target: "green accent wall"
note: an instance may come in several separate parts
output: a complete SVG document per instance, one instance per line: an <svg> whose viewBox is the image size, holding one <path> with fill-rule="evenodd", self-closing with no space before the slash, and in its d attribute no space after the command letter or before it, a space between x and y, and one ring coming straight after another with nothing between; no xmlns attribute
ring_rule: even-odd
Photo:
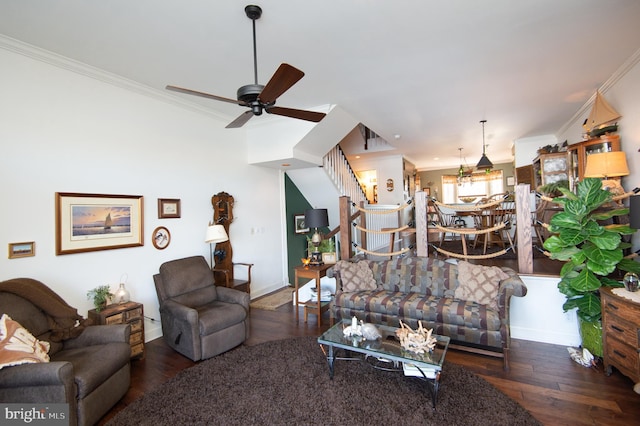
<svg viewBox="0 0 640 426"><path fill-rule="evenodd" d="M285 173L284 177L285 181L285 202L287 229L287 245L288 249L287 258L289 281L290 285L294 285L294 267L301 265L301 258L307 257L306 248L307 250L307 234L296 234L294 226L294 215L299 214L303 214L308 209L313 208L289 177ZM300 285L305 284L301 280Z"/></svg>

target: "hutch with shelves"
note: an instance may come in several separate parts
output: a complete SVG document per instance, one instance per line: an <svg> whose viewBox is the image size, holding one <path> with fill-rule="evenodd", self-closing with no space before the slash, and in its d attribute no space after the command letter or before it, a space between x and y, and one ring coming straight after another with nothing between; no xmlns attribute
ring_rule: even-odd
<svg viewBox="0 0 640 426"><path fill-rule="evenodd" d="M569 186L571 190L574 190L578 182L584 179L584 173L586 166L587 155L598 153L616 151L621 151L619 135L608 134L595 139L593 139L570 145L567 147L569 180Z"/></svg>

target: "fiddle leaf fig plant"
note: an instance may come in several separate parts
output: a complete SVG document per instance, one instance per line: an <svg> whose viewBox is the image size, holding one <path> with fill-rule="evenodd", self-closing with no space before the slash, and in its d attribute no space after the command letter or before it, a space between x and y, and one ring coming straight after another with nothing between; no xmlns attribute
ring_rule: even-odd
<svg viewBox="0 0 640 426"><path fill-rule="evenodd" d="M638 272L640 264L630 259L624 259L623 250L631 245L623 241L622 236L634 234L635 230L626 224L600 225L601 221L628 214L628 209L615 206L611 208L602 208L612 202L612 194L602 188L601 180L594 178L588 178L578 183L576 193L571 192L568 188L557 188L564 195L553 200L564 207L564 211L555 214L550 220L549 231L553 234L542 245L551 254L551 258L566 262L560 273L561 279L558 285L559 290L567 299L563 306L564 312L577 307L577 316L585 322L598 322L601 318L601 310L599 290L602 286L620 287L624 285L609 276L617 270Z"/></svg>

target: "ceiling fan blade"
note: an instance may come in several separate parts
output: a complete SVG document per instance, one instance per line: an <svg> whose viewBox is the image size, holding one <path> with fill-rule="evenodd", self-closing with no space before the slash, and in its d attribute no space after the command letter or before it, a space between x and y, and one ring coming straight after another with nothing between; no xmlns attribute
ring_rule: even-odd
<svg viewBox="0 0 640 426"><path fill-rule="evenodd" d="M276 99L285 92L304 76L304 72L286 63L282 63L260 93L259 98L263 104L269 104L275 102Z"/></svg>
<svg viewBox="0 0 640 426"><path fill-rule="evenodd" d="M247 110L249 111L246 111L226 126L224 127L227 128L238 128L243 126L253 115L252 110Z"/></svg>
<svg viewBox="0 0 640 426"><path fill-rule="evenodd" d="M166 89L169 90L186 94L199 96L220 101L236 104L243 105L247 104L244 102L232 99L206 93L176 86L168 85L167 84Z"/></svg>
<svg viewBox="0 0 640 426"><path fill-rule="evenodd" d="M269 113L288 117L300 119L313 122L319 122L327 115L324 113L316 112L312 111L296 109L273 106L265 109L267 113Z"/></svg>

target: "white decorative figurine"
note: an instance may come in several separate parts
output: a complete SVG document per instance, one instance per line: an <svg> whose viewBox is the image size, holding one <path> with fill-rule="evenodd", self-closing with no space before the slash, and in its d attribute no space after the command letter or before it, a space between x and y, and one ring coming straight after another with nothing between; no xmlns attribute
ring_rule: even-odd
<svg viewBox="0 0 640 426"><path fill-rule="evenodd" d="M358 325L358 321L356 317L354 316L353 315L351 325L344 328L343 330L343 334L348 337L353 336L362 336L361 326Z"/></svg>

